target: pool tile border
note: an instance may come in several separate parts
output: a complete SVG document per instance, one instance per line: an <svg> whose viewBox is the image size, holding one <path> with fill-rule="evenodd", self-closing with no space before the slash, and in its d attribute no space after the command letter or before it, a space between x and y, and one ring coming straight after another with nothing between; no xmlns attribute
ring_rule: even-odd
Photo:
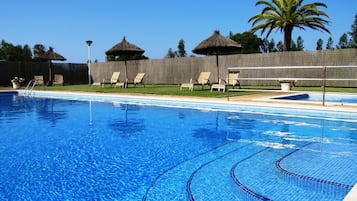
<svg viewBox="0 0 357 201"><path fill-rule="evenodd" d="M325 191L331 195L335 195L336 194L332 192L338 192L341 194L345 194L352 189L353 186L332 181L322 179L309 176L305 175L298 174L285 169L280 165L282 160L310 145L315 143L317 142L312 142L306 144L299 148L287 154L276 161L276 169L284 175L284 179L293 184L296 184L304 186L306 185L310 186L314 186L315 189L319 189Z"/></svg>
<svg viewBox="0 0 357 201"><path fill-rule="evenodd" d="M337 108L317 106L315 105L273 104L257 102L247 102L220 100L190 98L172 97L144 96L113 94L84 93L82 92L65 92L33 91L31 96L41 98L53 98L88 101L111 102L116 102L126 104L133 104L154 105L166 107L190 108L204 110L217 110L231 112L243 112L267 114L284 115L294 116L295 115L302 118L322 118L332 120L353 121L357 122L357 111L350 108ZM17 94L24 96L26 95L23 90L18 90Z"/></svg>
<svg viewBox="0 0 357 201"><path fill-rule="evenodd" d="M243 162L253 157L258 154L267 150L271 148L265 148L261 150L239 161L231 168L230 175L233 181L237 184L240 189L247 193L247 194L260 200L269 201L271 201L271 199L257 193L252 190L239 181L239 180L235 174L235 170L238 165Z"/></svg>

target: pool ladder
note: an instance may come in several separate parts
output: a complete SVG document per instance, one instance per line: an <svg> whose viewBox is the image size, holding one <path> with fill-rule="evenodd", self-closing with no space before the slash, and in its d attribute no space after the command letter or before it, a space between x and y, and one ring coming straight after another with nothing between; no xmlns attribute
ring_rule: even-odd
<svg viewBox="0 0 357 201"><path fill-rule="evenodd" d="M33 88L39 83L34 79L33 79L29 81L25 89L25 90L24 94L30 96L32 94Z"/></svg>

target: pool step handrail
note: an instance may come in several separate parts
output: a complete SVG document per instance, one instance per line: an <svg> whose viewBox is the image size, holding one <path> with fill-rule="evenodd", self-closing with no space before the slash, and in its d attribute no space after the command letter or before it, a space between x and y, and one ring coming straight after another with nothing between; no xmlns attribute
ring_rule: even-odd
<svg viewBox="0 0 357 201"><path fill-rule="evenodd" d="M25 89L25 90L24 94L27 95L31 95L32 92L34 87L38 84L37 80L33 79L29 81Z"/></svg>

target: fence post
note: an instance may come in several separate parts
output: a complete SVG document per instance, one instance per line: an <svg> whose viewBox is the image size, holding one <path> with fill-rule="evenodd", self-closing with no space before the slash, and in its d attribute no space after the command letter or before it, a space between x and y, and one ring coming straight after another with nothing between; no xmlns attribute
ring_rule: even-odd
<svg viewBox="0 0 357 201"><path fill-rule="evenodd" d="M322 105L325 106L325 101L326 85L327 69L325 65L323 68L323 79L322 86L323 90L322 88L323 92Z"/></svg>

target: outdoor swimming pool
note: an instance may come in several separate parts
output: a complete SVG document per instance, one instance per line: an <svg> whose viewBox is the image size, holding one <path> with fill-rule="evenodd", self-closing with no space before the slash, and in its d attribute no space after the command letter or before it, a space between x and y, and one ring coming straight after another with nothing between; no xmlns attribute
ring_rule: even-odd
<svg viewBox="0 0 357 201"><path fill-rule="evenodd" d="M9 200L248 200L342 200L347 193L357 181L357 114L350 113L278 108L269 108L240 105L224 105L207 102L201 103L190 101L151 99L142 100L128 97L100 96L71 94L39 93L31 97L20 96L15 93L0 93L0 200Z"/></svg>
<svg viewBox="0 0 357 201"><path fill-rule="evenodd" d="M325 101L328 102L342 104L356 104L357 102L357 95L355 94L344 94L338 93L340 94L332 93L326 93L325 96ZM281 96L273 99L290 100L305 101L322 102L323 98L323 94L321 93L299 93L301 94L296 94L284 96Z"/></svg>

